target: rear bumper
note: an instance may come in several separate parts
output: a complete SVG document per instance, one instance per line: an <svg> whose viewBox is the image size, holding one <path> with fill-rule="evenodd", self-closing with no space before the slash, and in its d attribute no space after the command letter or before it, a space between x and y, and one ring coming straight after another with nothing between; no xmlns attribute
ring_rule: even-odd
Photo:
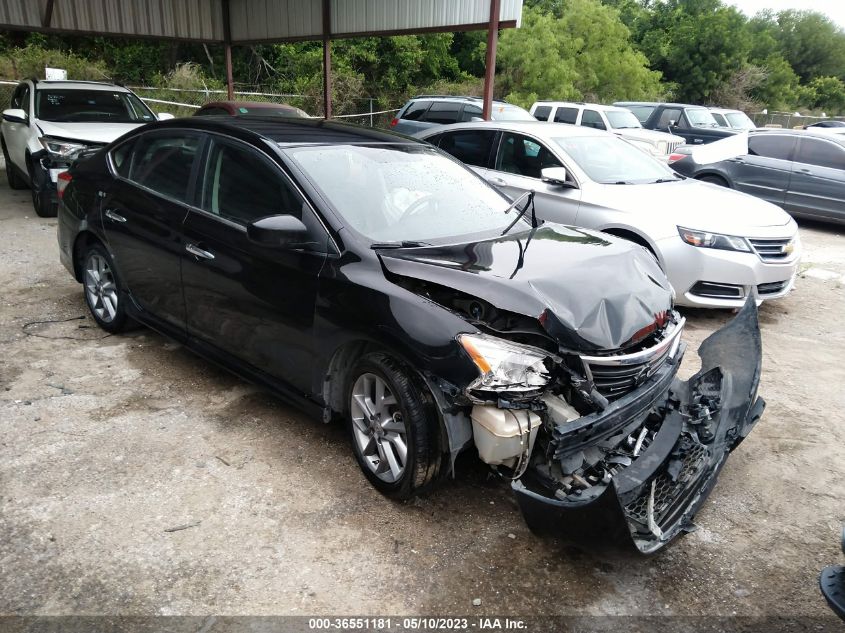
<svg viewBox="0 0 845 633"><path fill-rule="evenodd" d="M628 466L622 470L603 488L596 486L581 497L557 497L538 474L531 469L512 486L526 521L534 531L559 533L575 540L617 540L632 545L641 553L652 553L662 548L679 535L693 528L693 518L713 488L729 453L746 437L762 414L765 404L757 395L762 351L755 302L750 300L731 323L705 340L698 351L702 361L702 370L685 383L675 376L679 360L669 363L650 379L648 386L618 400L600 414L594 414L588 424L581 423L559 442L559 448L568 442L564 450L580 450L587 446L599 446L641 416L645 417L660 412L664 417L653 442ZM701 414L703 402L710 412Z"/></svg>

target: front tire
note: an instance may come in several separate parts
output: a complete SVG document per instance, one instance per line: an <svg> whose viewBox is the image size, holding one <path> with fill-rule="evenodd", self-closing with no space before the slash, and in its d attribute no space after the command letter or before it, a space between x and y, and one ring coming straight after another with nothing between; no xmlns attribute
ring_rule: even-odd
<svg viewBox="0 0 845 633"><path fill-rule="evenodd" d="M87 248L82 257L82 281L86 303L94 319L100 327L110 333L118 333L127 329L130 322L126 313L120 286L111 257L101 244L95 243Z"/></svg>
<svg viewBox="0 0 845 633"><path fill-rule="evenodd" d="M373 486L388 497L398 500L406 500L424 492L438 479L441 472L442 457L439 447L439 425L430 396L422 386L418 386L410 371L388 355L374 352L362 358L349 375L347 395L348 410L347 415L354 454L364 474Z"/></svg>
<svg viewBox="0 0 845 633"><path fill-rule="evenodd" d="M35 211L38 216L44 218L57 216L57 205L53 203L50 195L49 188L50 179L48 174L37 163L36 165L31 158L28 162L33 205Z"/></svg>
<svg viewBox="0 0 845 633"><path fill-rule="evenodd" d="M2 149L5 165L5 169L8 183L11 189L16 190L20 190L26 188L26 183L17 172L14 167L8 154L8 151L6 147L5 140L2 140Z"/></svg>

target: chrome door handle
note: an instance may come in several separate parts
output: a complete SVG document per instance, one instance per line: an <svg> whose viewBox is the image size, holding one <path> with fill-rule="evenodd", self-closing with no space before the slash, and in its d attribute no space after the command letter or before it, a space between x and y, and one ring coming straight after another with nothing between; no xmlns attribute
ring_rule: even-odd
<svg viewBox="0 0 845 633"><path fill-rule="evenodd" d="M120 223L124 223L127 221L126 218L117 213L111 209L107 209L104 213L105 216L111 220Z"/></svg>
<svg viewBox="0 0 845 633"><path fill-rule="evenodd" d="M506 186L507 184L504 179L503 179L496 177L491 177L487 179L489 183L496 186Z"/></svg>
<svg viewBox="0 0 845 633"><path fill-rule="evenodd" d="M211 260L215 258L214 254L199 248L198 246L189 243L185 245L185 250L195 256L199 258Z"/></svg>

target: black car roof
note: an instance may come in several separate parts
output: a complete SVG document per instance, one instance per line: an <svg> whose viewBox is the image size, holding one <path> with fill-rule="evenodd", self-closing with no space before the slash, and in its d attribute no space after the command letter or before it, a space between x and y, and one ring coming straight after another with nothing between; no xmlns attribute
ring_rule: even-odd
<svg viewBox="0 0 845 633"><path fill-rule="evenodd" d="M233 117L229 116L207 116L175 119L149 125L143 129L176 127L223 132L236 135L257 136L282 145L323 144L357 144L390 143L418 144L422 142L394 132L321 119L285 118L274 116Z"/></svg>

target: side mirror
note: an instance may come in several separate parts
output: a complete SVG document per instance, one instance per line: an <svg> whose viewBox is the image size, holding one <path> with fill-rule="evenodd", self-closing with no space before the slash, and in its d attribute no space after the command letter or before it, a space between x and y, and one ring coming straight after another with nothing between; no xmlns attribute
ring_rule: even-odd
<svg viewBox="0 0 845 633"><path fill-rule="evenodd" d="M247 237L254 243L270 247L277 247L281 246L288 247L301 246L308 243L308 231L305 225L298 219L290 215L276 215L259 219L247 226Z"/></svg>
<svg viewBox="0 0 845 633"><path fill-rule="evenodd" d="M28 117L26 113L23 109L7 109L3 111L2 116L4 121L15 123L24 123L24 124L28 122Z"/></svg>
<svg viewBox="0 0 845 633"><path fill-rule="evenodd" d="M159 121L170 120L175 118L173 114L164 112L157 114L157 118Z"/></svg>
<svg viewBox="0 0 845 633"><path fill-rule="evenodd" d="M567 180L568 176L567 170L563 167L549 167L541 169L541 177L544 182L554 185L568 187L573 187L572 182Z"/></svg>

